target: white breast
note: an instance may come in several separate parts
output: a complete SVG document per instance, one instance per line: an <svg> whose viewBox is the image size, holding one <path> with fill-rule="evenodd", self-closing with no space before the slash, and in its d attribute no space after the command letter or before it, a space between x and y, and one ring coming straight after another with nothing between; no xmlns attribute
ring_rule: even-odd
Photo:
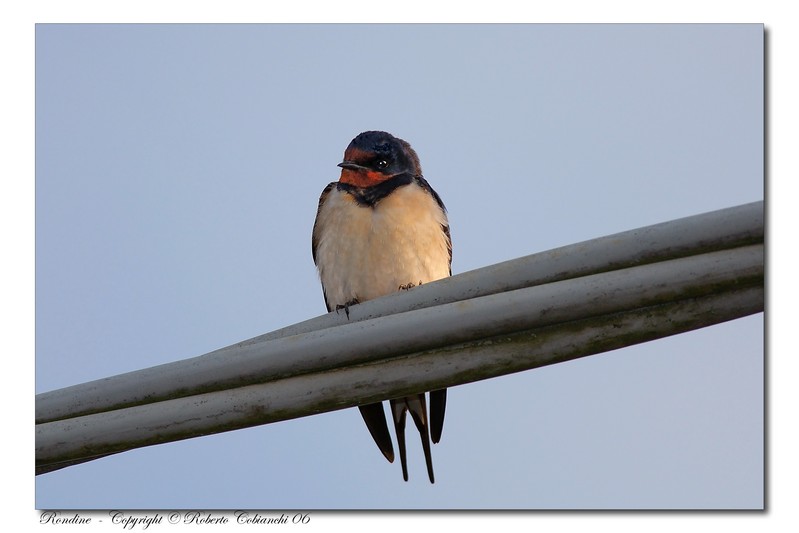
<svg viewBox="0 0 799 533"><path fill-rule="evenodd" d="M413 183L398 188L373 207L359 205L350 194L333 188L320 208L315 226L316 260L329 307L334 308L356 299L361 302L397 291L401 285L425 283L446 277L450 275L448 240L442 228L448 224L446 215L431 195L417 184Z"/></svg>

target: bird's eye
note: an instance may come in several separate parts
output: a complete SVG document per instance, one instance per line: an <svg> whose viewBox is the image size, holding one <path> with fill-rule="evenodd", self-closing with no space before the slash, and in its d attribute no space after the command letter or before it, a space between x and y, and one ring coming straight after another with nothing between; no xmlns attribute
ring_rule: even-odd
<svg viewBox="0 0 799 533"><path fill-rule="evenodd" d="M388 161L384 160L378 160L376 163L376 167L379 169L383 169L387 168L389 164Z"/></svg>

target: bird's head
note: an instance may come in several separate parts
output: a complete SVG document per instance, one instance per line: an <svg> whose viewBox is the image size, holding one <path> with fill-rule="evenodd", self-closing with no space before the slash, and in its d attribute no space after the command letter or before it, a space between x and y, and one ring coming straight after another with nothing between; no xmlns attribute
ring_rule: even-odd
<svg viewBox="0 0 799 533"><path fill-rule="evenodd" d="M408 142L381 131L368 131L360 134L351 141L344 154L344 159L338 166L342 168L340 182L363 188L374 186L395 176L406 173L416 176L421 176L421 169L418 156Z"/></svg>

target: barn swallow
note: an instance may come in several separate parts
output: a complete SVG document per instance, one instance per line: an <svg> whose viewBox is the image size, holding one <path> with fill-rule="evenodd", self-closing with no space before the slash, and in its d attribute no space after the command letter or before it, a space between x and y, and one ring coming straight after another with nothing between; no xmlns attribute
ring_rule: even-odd
<svg viewBox="0 0 799 533"><path fill-rule="evenodd" d="M366 131L355 137L345 151L339 181L328 184L321 194L312 236L313 259L318 269L328 311L344 309L348 317L350 306L397 291L450 276L452 251L448 220L443 202L423 176L418 156L407 142L383 131ZM408 480L404 431L407 412L411 416L420 434L430 482L434 483L430 441L440 442L446 403L446 389L430 391L430 415L428 420L425 393L389 401L399 448L404 481ZM395 459L382 402L358 406L368 429L380 450L390 463Z"/></svg>

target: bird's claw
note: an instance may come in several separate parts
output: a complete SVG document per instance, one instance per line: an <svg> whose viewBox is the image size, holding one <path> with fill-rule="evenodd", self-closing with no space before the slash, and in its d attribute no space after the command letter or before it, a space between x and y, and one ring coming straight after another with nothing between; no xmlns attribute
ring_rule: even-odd
<svg viewBox="0 0 799 533"><path fill-rule="evenodd" d="M341 310L343 309L345 312L347 319L349 319L349 308L351 305L355 305L359 303L358 299L354 299L349 301L342 305L341 304L337 305L335 309L337 313Z"/></svg>

